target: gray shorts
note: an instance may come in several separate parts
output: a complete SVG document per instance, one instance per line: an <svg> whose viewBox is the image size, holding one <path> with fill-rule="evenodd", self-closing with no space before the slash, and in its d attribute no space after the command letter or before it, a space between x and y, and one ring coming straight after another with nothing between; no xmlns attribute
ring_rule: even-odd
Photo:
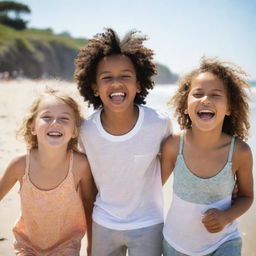
<svg viewBox="0 0 256 256"><path fill-rule="evenodd" d="M102 226L94 222L93 221L92 236L92 256L125 256L128 251L128 256L160 256L162 252L162 235L163 223L144 228L129 230L113 230Z"/></svg>
<svg viewBox="0 0 256 256"><path fill-rule="evenodd" d="M206 256L241 256L241 252L242 242L241 238L236 238L225 242L221 245L213 252L209 254L205 255ZM168 243L164 238L163 240L163 255L166 256L189 256L189 255L181 253L177 251L171 246Z"/></svg>

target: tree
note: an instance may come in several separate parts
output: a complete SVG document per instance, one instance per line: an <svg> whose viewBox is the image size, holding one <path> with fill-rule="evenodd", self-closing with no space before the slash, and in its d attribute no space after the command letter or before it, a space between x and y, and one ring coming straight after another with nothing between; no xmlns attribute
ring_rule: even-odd
<svg viewBox="0 0 256 256"><path fill-rule="evenodd" d="M1 2L0 3L0 23L14 28L19 30L27 28L26 27L27 21L25 21L22 19L20 17L21 14L27 14L31 12L28 6L17 2L9 1L3 1ZM11 19L10 14L14 13L15 17L16 18L12 18Z"/></svg>

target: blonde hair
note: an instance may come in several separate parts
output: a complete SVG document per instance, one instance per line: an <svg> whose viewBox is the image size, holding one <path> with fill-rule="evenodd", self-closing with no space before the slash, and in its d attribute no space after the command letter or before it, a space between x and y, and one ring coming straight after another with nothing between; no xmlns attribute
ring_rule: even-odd
<svg viewBox="0 0 256 256"><path fill-rule="evenodd" d="M226 87L229 107L231 112L230 116L225 116L222 131L230 135L235 135L242 140L246 140L248 137L248 131L250 127L249 120L249 112L248 95L244 89L250 87L249 83L246 81L245 77L248 76L240 67L230 62L223 62L215 58L207 58L203 57L201 60L200 67L181 77L178 90L172 98L170 102L175 108L175 114L178 118L178 122L181 129L190 129L192 125L189 115L184 112L187 107L187 101L193 79L199 75L200 73L209 72L215 75L222 81Z"/></svg>
<svg viewBox="0 0 256 256"><path fill-rule="evenodd" d="M17 135L23 138L29 150L31 149L38 148L37 136L32 134L31 127L32 123L38 112L39 105L45 97L52 96L63 101L74 111L75 117L75 138L71 138L68 144L68 149L72 149L79 152L78 143L78 137L81 124L83 119L80 107L76 100L72 97L63 89L46 87L44 91L38 95L38 96L33 102L28 111L23 119L22 123L17 133Z"/></svg>

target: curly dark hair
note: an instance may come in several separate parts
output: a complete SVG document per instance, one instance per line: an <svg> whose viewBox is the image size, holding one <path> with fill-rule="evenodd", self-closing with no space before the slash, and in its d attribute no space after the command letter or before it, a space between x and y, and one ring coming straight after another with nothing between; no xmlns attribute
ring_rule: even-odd
<svg viewBox="0 0 256 256"><path fill-rule="evenodd" d="M230 135L235 135L242 140L246 140L248 137L248 131L250 127L249 120L249 116L248 93L243 89L251 87L244 77L248 76L240 67L230 62L223 62L215 58L208 58L202 57L200 67L180 78L178 90L172 98L170 102L175 108L175 114L178 118L178 122L181 129L190 129L192 124L188 114L184 113L187 106L187 101L190 88L193 79L201 73L208 72L213 74L223 81L224 85L226 86L228 102L231 114L230 116L225 116L222 131Z"/></svg>
<svg viewBox="0 0 256 256"><path fill-rule="evenodd" d="M75 61L76 69L74 76L78 85L78 89L80 93L88 103L89 107L92 104L95 109L101 108L103 104L100 97L95 97L92 85L96 83L96 71L99 61L106 56L118 54L122 54L130 58L135 68L137 81L139 80L141 92L136 94L134 101L137 104L145 104L145 98L148 94L148 90L153 88L154 82L151 77L156 74L156 65L152 62L154 51L143 46L143 41L147 39L145 36L138 36L136 31L131 31L125 35L125 37L121 41L116 33L113 29L107 28L105 32L97 34L91 39L88 42L80 51Z"/></svg>

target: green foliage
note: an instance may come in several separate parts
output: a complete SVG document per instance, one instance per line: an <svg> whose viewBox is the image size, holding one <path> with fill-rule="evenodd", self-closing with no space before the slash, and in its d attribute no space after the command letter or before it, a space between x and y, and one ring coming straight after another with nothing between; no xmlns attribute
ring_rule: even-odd
<svg viewBox="0 0 256 256"><path fill-rule="evenodd" d="M0 23L7 26L12 27L18 30L22 30L26 28L26 22L24 20L20 19L12 19L7 16L0 16Z"/></svg>
<svg viewBox="0 0 256 256"><path fill-rule="evenodd" d="M86 41L85 39L75 39L71 38L66 35L55 35L51 29L46 29L42 30L38 29L34 29L16 30L0 24L0 72L8 71L11 75L14 71L21 70L24 76L29 78L52 77L58 77L64 79L72 79L75 67L74 64L74 60L80 48L85 45Z"/></svg>
<svg viewBox="0 0 256 256"><path fill-rule="evenodd" d="M22 30L26 28L26 26L27 22L20 18L20 14L23 13L30 13L30 10L28 6L20 3L9 1L2 1L4 2L0 2L0 23L10 27L14 28L18 30ZM10 12L14 12L16 14L16 18L15 19L8 16Z"/></svg>
<svg viewBox="0 0 256 256"><path fill-rule="evenodd" d="M31 12L28 6L23 4L11 1L3 1L1 2L0 3L0 13L6 15L9 11L13 11L18 14L19 13L29 13Z"/></svg>
<svg viewBox="0 0 256 256"><path fill-rule="evenodd" d="M27 48L31 51L34 47L32 45L37 42L43 44L47 47L53 42L62 44L66 46L67 47L72 48L77 50L86 44L86 39L77 38L77 39L64 36L60 35L55 35L51 29L27 29L20 31L18 31L7 26L1 25L0 23L0 51L7 47L18 45L16 45L17 39L19 39L26 43Z"/></svg>

